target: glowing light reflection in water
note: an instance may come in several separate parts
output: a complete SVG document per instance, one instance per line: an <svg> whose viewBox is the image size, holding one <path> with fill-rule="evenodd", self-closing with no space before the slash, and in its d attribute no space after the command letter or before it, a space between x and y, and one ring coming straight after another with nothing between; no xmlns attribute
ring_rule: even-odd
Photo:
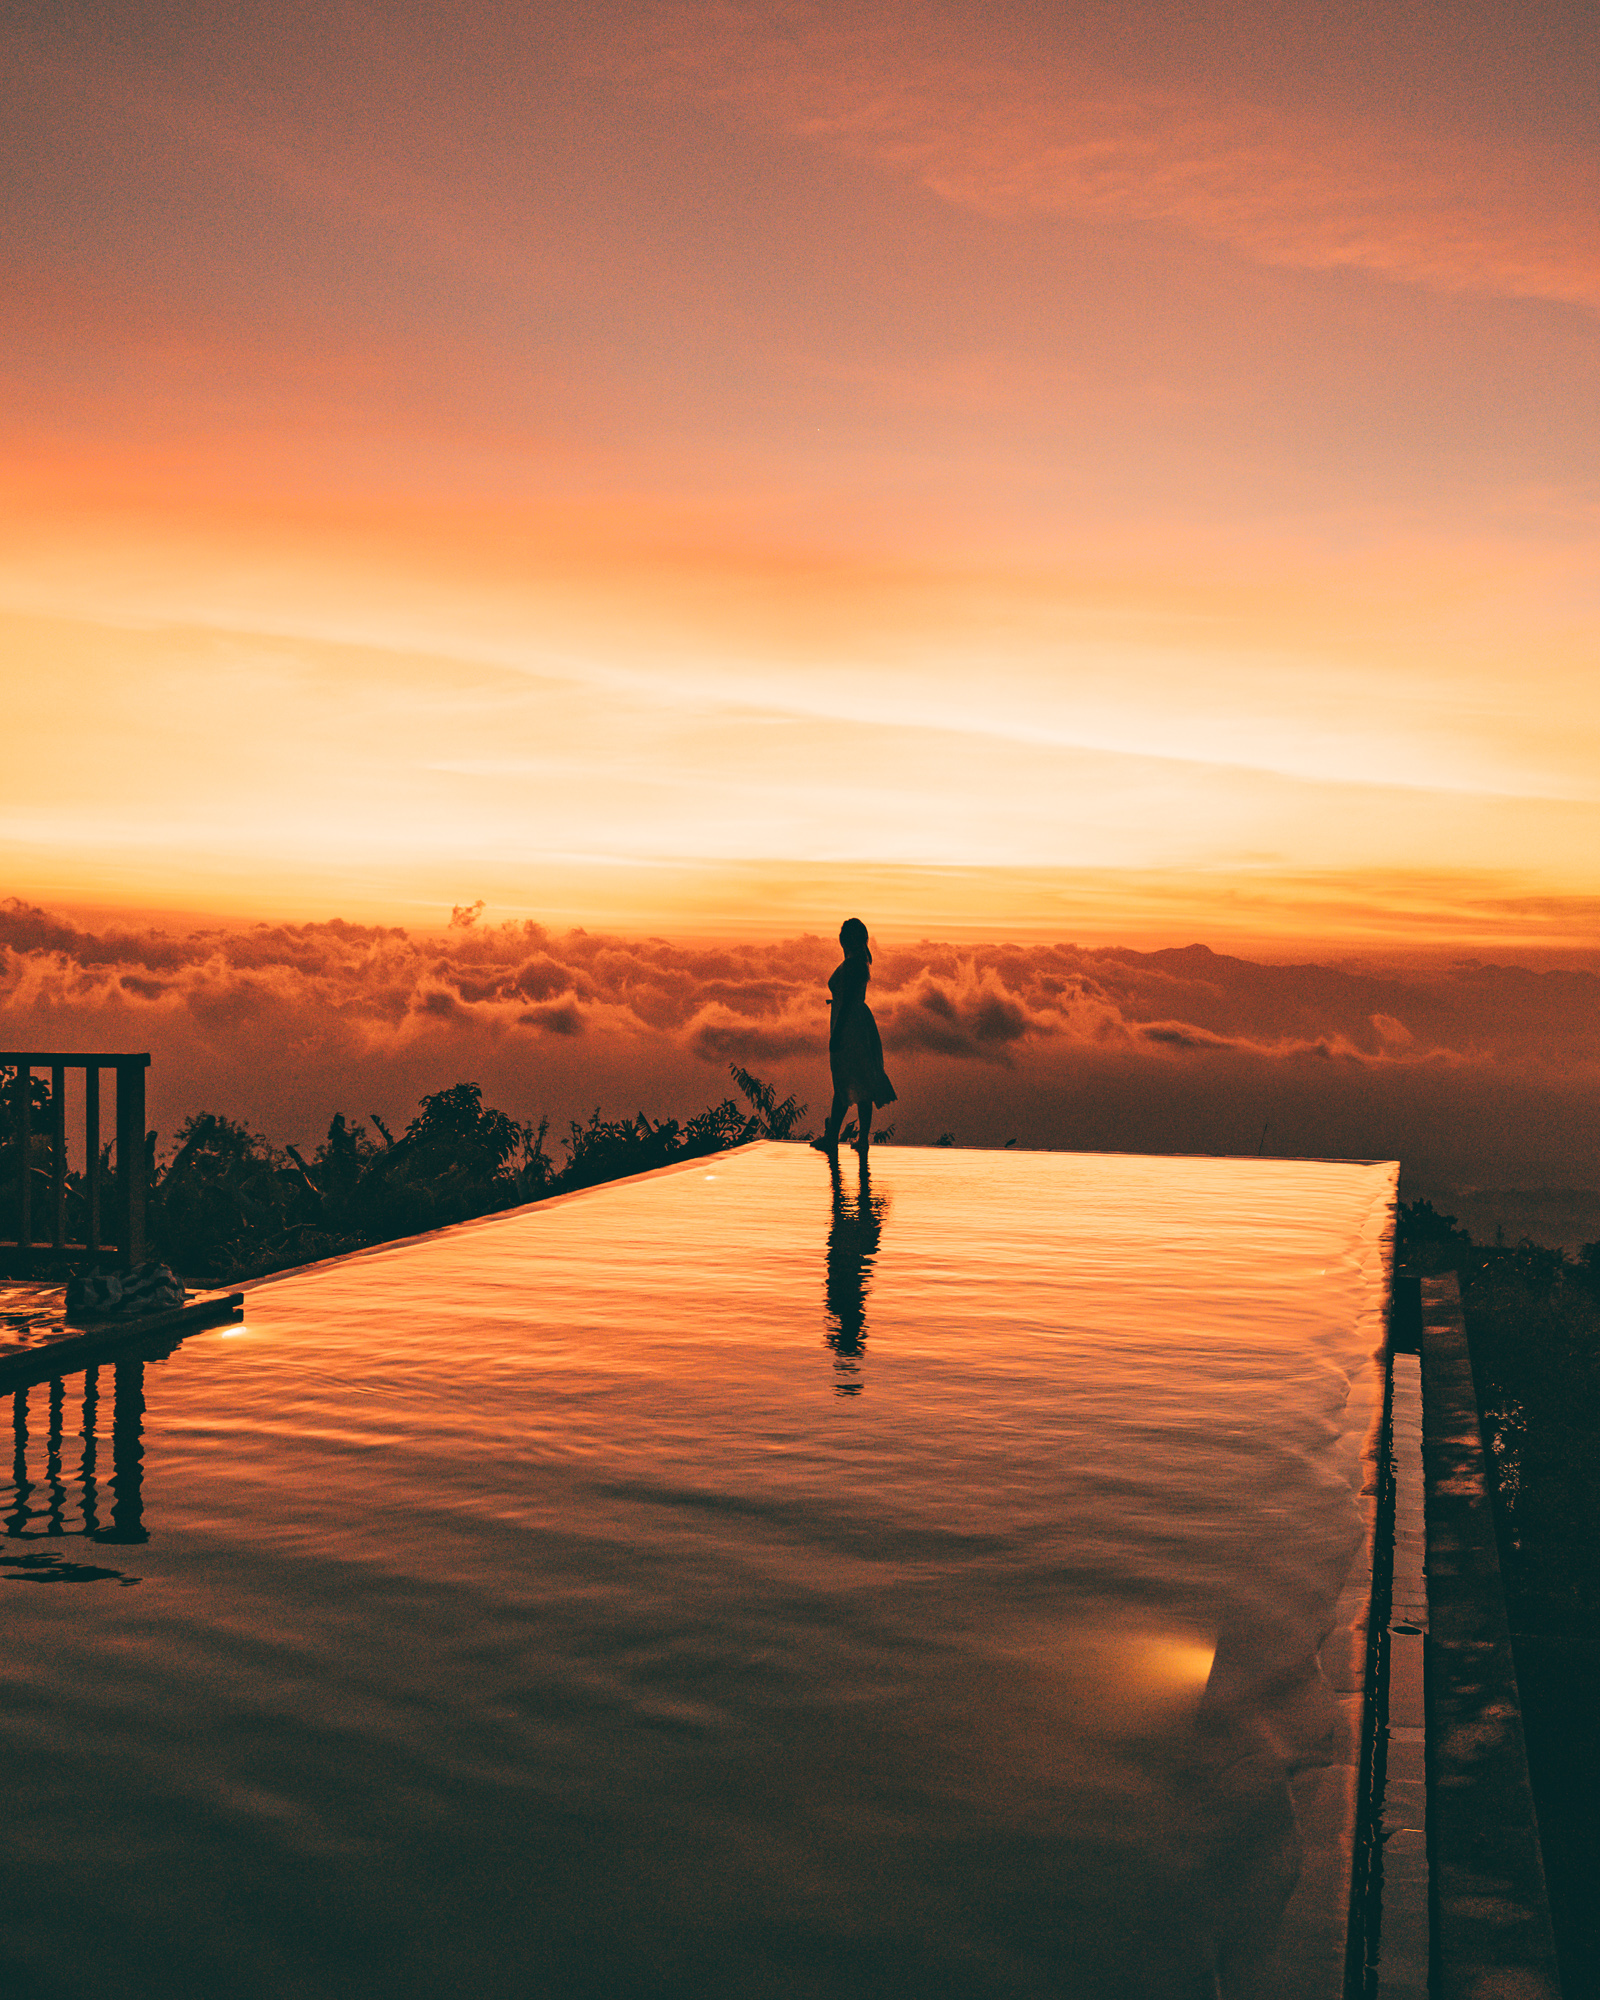
<svg viewBox="0 0 1600 2000"><path fill-rule="evenodd" d="M5 1969L55 1994L1139 1995L1246 1991L1298 1866L1284 1771L1317 1750L1325 1706L1312 1659L1359 1540L1357 1439L1375 1386L1393 1169L1368 1165L884 1151L865 1189L800 1148L763 1147L255 1289L245 1327L17 1398L1 1579L96 1586L5 1591L4 1730L14 1882Z"/></svg>

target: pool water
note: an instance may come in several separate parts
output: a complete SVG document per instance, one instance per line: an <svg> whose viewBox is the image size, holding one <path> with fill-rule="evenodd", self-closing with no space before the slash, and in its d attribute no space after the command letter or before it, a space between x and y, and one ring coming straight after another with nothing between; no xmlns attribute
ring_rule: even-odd
<svg viewBox="0 0 1600 2000"><path fill-rule="evenodd" d="M1363 1542L1360 1450L1378 1394L1395 1173L1393 1165L879 1149L868 1181L802 1147L763 1144L257 1286L243 1325L21 1394L0 1564L8 1911L0 1967L16 1990L44 1995L1073 1996L1159 2000L1251 1991L1304 1860L1287 1786L1327 1731L1316 1653Z"/></svg>

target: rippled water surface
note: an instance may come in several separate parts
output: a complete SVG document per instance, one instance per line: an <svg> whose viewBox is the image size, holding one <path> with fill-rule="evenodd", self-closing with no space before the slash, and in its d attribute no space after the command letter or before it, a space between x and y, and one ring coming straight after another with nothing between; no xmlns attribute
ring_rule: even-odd
<svg viewBox="0 0 1600 2000"><path fill-rule="evenodd" d="M1362 1534L1355 1494L1381 1336L1392 1166L882 1149L866 1189L804 1148L764 1145L264 1285L247 1295L247 1325L21 1396L0 1566L8 1909L0 1968L34 1995L1070 1995L1192 2000L1264 1949L1298 1866L1283 1777L1314 1734L1313 1659Z"/></svg>

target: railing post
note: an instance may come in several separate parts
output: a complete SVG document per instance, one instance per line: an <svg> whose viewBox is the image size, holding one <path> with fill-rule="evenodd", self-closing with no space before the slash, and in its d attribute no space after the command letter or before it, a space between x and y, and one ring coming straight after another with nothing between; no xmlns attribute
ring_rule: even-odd
<svg viewBox="0 0 1600 2000"><path fill-rule="evenodd" d="M12 1401L13 1421L13 1447L12 1480L15 1498L13 1506L5 1519L5 1529L8 1536L21 1536L31 1515L30 1499L33 1488L28 1475L27 1462L28 1431L27 1424L28 1390L24 1387L15 1391Z"/></svg>
<svg viewBox="0 0 1600 2000"><path fill-rule="evenodd" d="M117 1085L116 1097L117 1169L119 1222L119 1262L126 1271L144 1261L146 1152L144 1122L145 1079L143 1062L120 1062L116 1065Z"/></svg>
<svg viewBox="0 0 1600 2000"><path fill-rule="evenodd" d="M100 1530L95 1539L109 1543L137 1544L149 1540L142 1523L142 1426L145 1407L143 1391L143 1361L119 1361L115 1367L112 1442L113 1456L111 1526Z"/></svg>
<svg viewBox="0 0 1600 2000"><path fill-rule="evenodd" d="M66 1133L65 1120L65 1066L58 1063L52 1067L52 1241L54 1250L61 1251L65 1244Z"/></svg>
<svg viewBox="0 0 1600 2000"><path fill-rule="evenodd" d="M100 1070L98 1064L85 1064L85 1108L86 1198L85 1239L86 1254L91 1257L98 1254L100 1246L101 1208Z"/></svg>
<svg viewBox="0 0 1600 2000"><path fill-rule="evenodd" d="M98 1403L98 1367L92 1365L86 1369L85 1375L81 1434L83 1446L80 1462L80 1475L82 1487L82 1515L86 1534L92 1537L98 1531L97 1439L96 1430Z"/></svg>
<svg viewBox="0 0 1600 2000"><path fill-rule="evenodd" d="M21 1269L25 1274L30 1267L32 1234L31 1195L31 1068L19 1059L16 1070L15 1132L18 1154L18 1250Z"/></svg>

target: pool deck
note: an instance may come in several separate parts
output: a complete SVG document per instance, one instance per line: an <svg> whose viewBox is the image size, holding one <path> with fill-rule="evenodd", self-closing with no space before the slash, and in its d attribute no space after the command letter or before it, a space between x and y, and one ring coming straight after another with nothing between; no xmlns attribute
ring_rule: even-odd
<svg viewBox="0 0 1600 2000"><path fill-rule="evenodd" d="M142 1315L73 1323L65 1318L65 1286L20 1280L0 1280L0 1392L11 1391L90 1365L145 1337L170 1337L242 1319L243 1298L240 1292L207 1291L191 1295L184 1305Z"/></svg>

